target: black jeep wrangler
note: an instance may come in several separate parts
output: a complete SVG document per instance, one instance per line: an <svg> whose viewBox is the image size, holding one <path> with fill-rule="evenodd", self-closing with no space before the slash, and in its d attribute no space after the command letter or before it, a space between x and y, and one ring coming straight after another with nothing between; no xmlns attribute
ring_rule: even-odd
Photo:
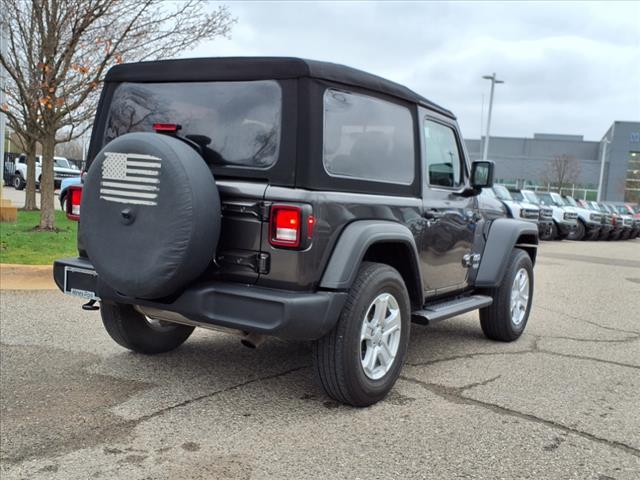
<svg viewBox="0 0 640 480"><path fill-rule="evenodd" d="M89 299L85 309L100 309L106 332L123 347L145 354L166 352L182 345L196 326L238 333L245 344L255 346L266 336L312 341L315 370L328 395L341 402L362 407L381 400L395 384L406 356L411 322L429 324L479 308L481 328L489 339L512 342L522 334L530 314L538 236L536 225L511 219L484 220L479 214L477 194L492 184L493 163L469 161L454 114L404 87L368 73L335 64L291 58L217 58L178 60L119 65L109 70L98 108L90 146L90 163L81 201L69 201L69 211L81 209L77 257L55 261L54 278L61 291Z"/></svg>

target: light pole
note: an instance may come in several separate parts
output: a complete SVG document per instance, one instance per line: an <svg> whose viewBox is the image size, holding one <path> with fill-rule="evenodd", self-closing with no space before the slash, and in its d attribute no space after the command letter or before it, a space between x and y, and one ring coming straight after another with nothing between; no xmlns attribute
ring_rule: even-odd
<svg viewBox="0 0 640 480"><path fill-rule="evenodd" d="M491 121L492 111L494 92L495 84L501 84L505 82L496 78L496 74L495 72L491 75L486 75L481 78L491 80L491 85L489 102L487 123L486 128L486 132L483 153L483 160L487 161L489 142L490 127Z"/></svg>
<svg viewBox="0 0 640 480"><path fill-rule="evenodd" d="M597 201L600 202L603 200L604 174L605 161L606 155L607 146L611 141L604 137L603 141L603 147L601 157L600 174L599 179L599 183L597 195Z"/></svg>

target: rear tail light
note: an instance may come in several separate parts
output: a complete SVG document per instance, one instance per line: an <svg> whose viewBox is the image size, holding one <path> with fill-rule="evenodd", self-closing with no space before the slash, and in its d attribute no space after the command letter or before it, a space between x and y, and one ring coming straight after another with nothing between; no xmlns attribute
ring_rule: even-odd
<svg viewBox="0 0 640 480"><path fill-rule="evenodd" d="M77 185L73 185L68 188L66 207L66 216L71 220L79 221L80 215L80 207L82 196L82 186Z"/></svg>
<svg viewBox="0 0 640 480"><path fill-rule="evenodd" d="M160 133L160 132L167 133L174 133L181 129L181 127L179 124L167 123L154 123L153 126L154 131Z"/></svg>
<svg viewBox="0 0 640 480"><path fill-rule="evenodd" d="M271 228L270 243L275 246L295 248L299 246L301 241L302 211L300 207L285 205L273 205L271 208Z"/></svg>

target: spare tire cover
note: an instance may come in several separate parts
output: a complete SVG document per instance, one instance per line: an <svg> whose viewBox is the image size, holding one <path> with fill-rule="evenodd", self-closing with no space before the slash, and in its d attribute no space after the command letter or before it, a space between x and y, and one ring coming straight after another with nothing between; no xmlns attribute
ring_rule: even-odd
<svg viewBox="0 0 640 480"><path fill-rule="evenodd" d="M208 267L214 258L220 231L220 199L212 173L200 155L190 146L178 139L154 133L128 133L113 140L102 149L91 164L85 180L81 206L80 233L88 255L102 281L119 292L128 296L151 299L171 295L197 277Z"/></svg>

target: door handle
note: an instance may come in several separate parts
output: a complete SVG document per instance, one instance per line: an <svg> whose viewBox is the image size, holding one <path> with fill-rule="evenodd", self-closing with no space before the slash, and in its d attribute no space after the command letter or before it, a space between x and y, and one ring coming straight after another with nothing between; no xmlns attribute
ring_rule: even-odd
<svg viewBox="0 0 640 480"><path fill-rule="evenodd" d="M443 213L436 209L429 209L425 211L423 215L425 219L432 220L437 220L443 217L444 215Z"/></svg>

